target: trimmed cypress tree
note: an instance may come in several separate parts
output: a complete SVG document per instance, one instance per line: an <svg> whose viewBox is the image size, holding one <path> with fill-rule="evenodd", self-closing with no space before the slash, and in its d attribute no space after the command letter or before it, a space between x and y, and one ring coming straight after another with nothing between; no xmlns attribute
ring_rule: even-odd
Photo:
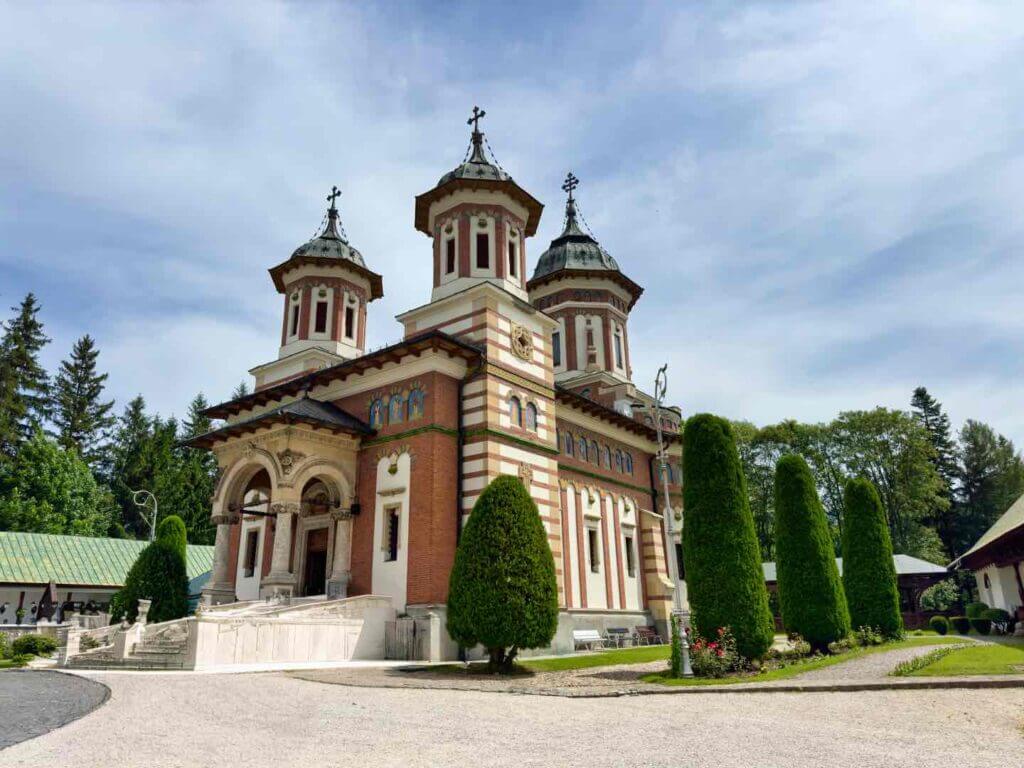
<svg viewBox="0 0 1024 768"><path fill-rule="evenodd" d="M536 505L519 479L511 476L501 476L492 481L477 500L459 542L449 583L447 625L449 635L465 648L482 644L488 651L491 671L509 673L519 649L543 647L550 643L557 629L558 603L554 561Z"/></svg>
<svg viewBox="0 0 1024 768"><path fill-rule="evenodd" d="M891 541L882 503L873 484L864 477L847 480L844 493L843 566L843 580L852 626L877 628L886 637L898 636L903 630Z"/></svg>
<svg viewBox="0 0 1024 768"><path fill-rule="evenodd" d="M774 630L760 557L760 550L750 509L745 480L731 427L726 420L709 414L700 414L687 420L683 439L684 473L684 506L683 547L693 624L702 637L715 637L718 627L729 627L736 640L739 653L748 660L762 657L771 646Z"/></svg>
<svg viewBox="0 0 1024 768"><path fill-rule="evenodd" d="M827 650L828 644L850 634L850 619L824 511L818 495L813 475L802 455L792 454L783 457L777 462L775 478L775 540L779 599L783 621L788 631L798 633L816 650Z"/></svg>
<svg viewBox="0 0 1024 768"><path fill-rule="evenodd" d="M131 623L137 619L139 598L152 600L147 619L151 624L184 617L188 612L188 583L185 553L184 524L178 516L169 516L158 526L158 538L143 549L129 571L124 588L115 595L111 602L111 622L116 622L125 617Z"/></svg>

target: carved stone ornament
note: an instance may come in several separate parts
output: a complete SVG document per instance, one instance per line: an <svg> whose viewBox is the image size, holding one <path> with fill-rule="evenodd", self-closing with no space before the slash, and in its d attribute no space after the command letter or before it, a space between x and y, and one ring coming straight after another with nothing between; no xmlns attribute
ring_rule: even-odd
<svg viewBox="0 0 1024 768"><path fill-rule="evenodd" d="M531 485L533 477L533 467L524 462L519 465L518 474L519 477L527 488Z"/></svg>
<svg viewBox="0 0 1024 768"><path fill-rule="evenodd" d="M300 504L293 502L278 502L271 505L271 512L275 514L298 514L300 511Z"/></svg>
<svg viewBox="0 0 1024 768"><path fill-rule="evenodd" d="M533 354L533 339L530 330L522 326L513 324L511 328L511 341L512 349L515 355L520 358L527 361L532 360Z"/></svg>
<svg viewBox="0 0 1024 768"><path fill-rule="evenodd" d="M255 450L255 444L252 442L247 442L242 449L242 453L243 457L247 459L251 458Z"/></svg>
<svg viewBox="0 0 1024 768"><path fill-rule="evenodd" d="M290 449L286 449L276 454L281 466L283 474L287 476L292 472L296 463L306 456L304 454L293 451Z"/></svg>

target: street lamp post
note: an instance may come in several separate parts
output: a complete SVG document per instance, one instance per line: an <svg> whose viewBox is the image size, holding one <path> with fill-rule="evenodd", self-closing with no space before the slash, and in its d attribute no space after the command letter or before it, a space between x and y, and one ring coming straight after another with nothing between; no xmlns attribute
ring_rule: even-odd
<svg viewBox="0 0 1024 768"><path fill-rule="evenodd" d="M156 535L156 526L158 515L158 501L154 494L149 491L144 489L132 491L132 497L133 501L141 510L140 515L144 522L148 523L150 527L150 535L149 540L154 542ZM153 507L152 516L147 516L146 512L147 508L147 502L151 500Z"/></svg>
<svg viewBox="0 0 1024 768"><path fill-rule="evenodd" d="M667 390L667 363L657 371L653 399L654 420L658 444L658 452L657 457L660 469L664 496L663 513L666 529L666 536L671 552L666 552L666 557L670 579L673 585L672 614L678 618L681 629L682 671L684 677L692 676L689 655L689 648L685 630L689 624L689 607L683 596L685 585L681 576L675 550L676 516L671 504L668 476L668 452L662 427L661 413L663 400Z"/></svg>

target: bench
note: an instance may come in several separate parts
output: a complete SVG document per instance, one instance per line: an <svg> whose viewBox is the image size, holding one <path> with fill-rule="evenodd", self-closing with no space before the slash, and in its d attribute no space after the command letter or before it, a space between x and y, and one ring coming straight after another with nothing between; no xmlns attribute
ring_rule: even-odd
<svg viewBox="0 0 1024 768"><path fill-rule="evenodd" d="M607 628L605 635L606 644L613 647L620 648L625 646L632 642L632 634L628 628Z"/></svg>
<svg viewBox="0 0 1024 768"><path fill-rule="evenodd" d="M658 634L656 628L648 626L636 626L634 630L635 641L637 645L647 645L662 644L662 639Z"/></svg>
<svg viewBox="0 0 1024 768"><path fill-rule="evenodd" d="M604 646L604 640L597 630L589 629L591 630L573 630L574 649L581 646L593 649L594 645L600 648Z"/></svg>

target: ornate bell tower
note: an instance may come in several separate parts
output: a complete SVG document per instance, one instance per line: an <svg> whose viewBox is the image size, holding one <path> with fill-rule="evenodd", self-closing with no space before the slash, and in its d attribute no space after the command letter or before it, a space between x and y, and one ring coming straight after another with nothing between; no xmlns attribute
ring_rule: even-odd
<svg viewBox="0 0 1024 768"><path fill-rule="evenodd" d="M336 200L342 193L334 186L327 198L330 204L323 229L319 235L296 249L288 260L269 270L278 293L283 294L283 316L278 360L251 369L258 389L349 359L361 356L365 350L367 304L383 295L381 277L367 268L361 253L350 244L340 223Z"/></svg>

